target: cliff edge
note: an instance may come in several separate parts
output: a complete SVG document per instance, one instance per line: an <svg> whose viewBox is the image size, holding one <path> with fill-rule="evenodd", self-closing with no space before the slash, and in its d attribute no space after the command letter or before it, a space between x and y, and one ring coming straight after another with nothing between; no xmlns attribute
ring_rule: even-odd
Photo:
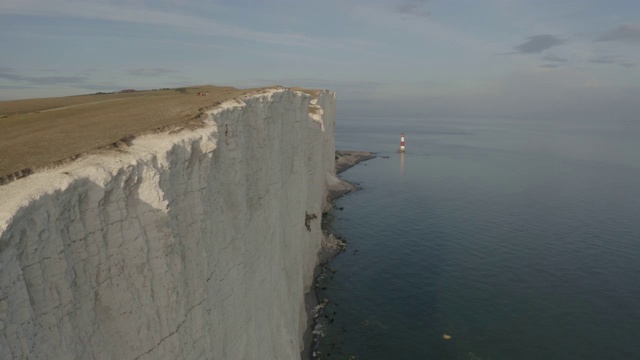
<svg viewBox="0 0 640 360"><path fill-rule="evenodd" d="M278 87L245 95L207 110L201 125L137 137L126 146L111 150L97 151L71 162L38 172L0 187L0 358L193 359L298 359L307 322L303 296L310 288L322 237L320 224L327 197L327 180L335 176L334 162L335 94L326 90L310 93Z"/></svg>

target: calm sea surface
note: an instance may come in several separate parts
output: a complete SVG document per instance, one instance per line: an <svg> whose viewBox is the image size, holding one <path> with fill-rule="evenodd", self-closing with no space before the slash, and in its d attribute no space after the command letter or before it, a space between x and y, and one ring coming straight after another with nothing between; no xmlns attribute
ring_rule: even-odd
<svg viewBox="0 0 640 360"><path fill-rule="evenodd" d="M349 241L347 251L331 261L329 275L321 283L320 296L331 300L323 312L325 336L316 349L324 359L414 359L640 359L640 132L635 124L624 124L498 119L374 119L340 118L336 132L337 148L377 151L381 156L343 172L342 179L361 183L362 190L340 199L329 228ZM406 135L407 153L397 153L400 132Z"/></svg>

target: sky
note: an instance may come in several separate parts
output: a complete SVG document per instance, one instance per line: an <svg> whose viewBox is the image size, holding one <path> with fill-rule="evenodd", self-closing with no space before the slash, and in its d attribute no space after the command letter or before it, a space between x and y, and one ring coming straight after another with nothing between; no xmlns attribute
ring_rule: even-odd
<svg viewBox="0 0 640 360"><path fill-rule="evenodd" d="M339 113L370 115L501 116L505 117L618 119L635 121L640 115L640 0L199 0L0 0L0 100L58 96L136 89L146 89L206 84L248 87L275 85L327 88L337 92Z"/></svg>

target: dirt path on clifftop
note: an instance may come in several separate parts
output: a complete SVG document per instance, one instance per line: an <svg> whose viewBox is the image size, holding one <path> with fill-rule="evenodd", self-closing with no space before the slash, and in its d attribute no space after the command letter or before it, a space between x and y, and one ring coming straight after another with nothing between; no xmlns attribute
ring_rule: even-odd
<svg viewBox="0 0 640 360"><path fill-rule="evenodd" d="M15 173L20 177L20 171L26 169L24 176L32 171L78 155L94 149L102 148L134 136L160 130L169 125L195 125L202 113L226 100L263 89L248 89L242 90L230 87L198 86L189 88L169 89L154 91L139 91L128 93L98 94L54 98L7 101L0 102L0 178ZM197 96L197 92L208 93L208 96Z"/></svg>

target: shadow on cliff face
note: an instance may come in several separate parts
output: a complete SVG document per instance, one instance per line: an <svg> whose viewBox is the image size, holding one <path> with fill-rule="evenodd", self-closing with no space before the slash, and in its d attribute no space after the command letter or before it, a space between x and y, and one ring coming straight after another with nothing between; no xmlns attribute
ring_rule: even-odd
<svg viewBox="0 0 640 360"><path fill-rule="evenodd" d="M140 182L135 176L124 176L122 171L106 188L88 179L77 179L69 188L41 196L15 214L14 220L0 238L2 276L0 286L7 307L3 321L5 332L0 348L7 349L12 357L47 355L55 357L112 357L141 355L158 345L152 337L142 337L138 334L143 326L152 329L177 329L193 305L194 300L187 297L175 297L176 291L167 288L167 284L176 283L176 279L170 279L186 262L175 239L170 236L163 236L169 218L164 211L140 200L138 193ZM159 307L151 311L156 300L173 296L176 303L171 314L163 313ZM159 330L161 339L170 334ZM162 258L167 259L160 265L156 263Z"/></svg>
<svg viewBox="0 0 640 360"><path fill-rule="evenodd" d="M86 178L75 178L68 188L40 196L15 213L14 220L0 236L0 317L4 330L0 335L0 358L14 358L46 356L56 358L137 358L144 355L160 358L181 358L187 353L199 358L223 358L224 354L252 354L254 350L246 350L240 345L255 343L260 329L283 321L275 315L294 307L285 304L283 309L274 309L272 298L287 298L290 277L300 276L300 271L288 269L260 271L276 257L280 267L287 265L289 254L284 247L300 246L283 241L272 245L269 240L273 234L246 235L245 215L233 213L246 202L244 193L229 195L208 203L201 201L224 190L212 185L206 190L196 184L212 180L173 168L177 164L170 164L166 172L179 175L174 178L162 173L147 174L140 164L121 169L104 186ZM296 225L301 235L319 224L301 213ZM148 181L158 175L157 188L149 188ZM273 248L276 255L260 252L266 248ZM262 244L252 243L256 238L263 238ZM271 340L281 333L263 336ZM181 182L188 177L196 183Z"/></svg>
<svg viewBox="0 0 640 360"><path fill-rule="evenodd" d="M85 358L92 357L107 358L136 357L153 352L161 356L178 357L189 343L202 342L206 345L208 336L192 336L215 333L215 314L212 309L223 304L215 301L204 302L214 292L205 285L211 277L210 254L183 241L183 237L175 236L168 208L161 209L142 200L140 194L141 177L135 172L122 170L104 187L88 179L76 179L68 189L40 196L15 214L14 220L0 237L0 301L3 305L0 315L4 329L0 342L1 358L40 356ZM218 290L233 292L233 286L224 284L224 279L215 279L220 281ZM187 349L199 353L196 347ZM211 354L201 353L203 359ZM200 346L200 350L214 346Z"/></svg>

